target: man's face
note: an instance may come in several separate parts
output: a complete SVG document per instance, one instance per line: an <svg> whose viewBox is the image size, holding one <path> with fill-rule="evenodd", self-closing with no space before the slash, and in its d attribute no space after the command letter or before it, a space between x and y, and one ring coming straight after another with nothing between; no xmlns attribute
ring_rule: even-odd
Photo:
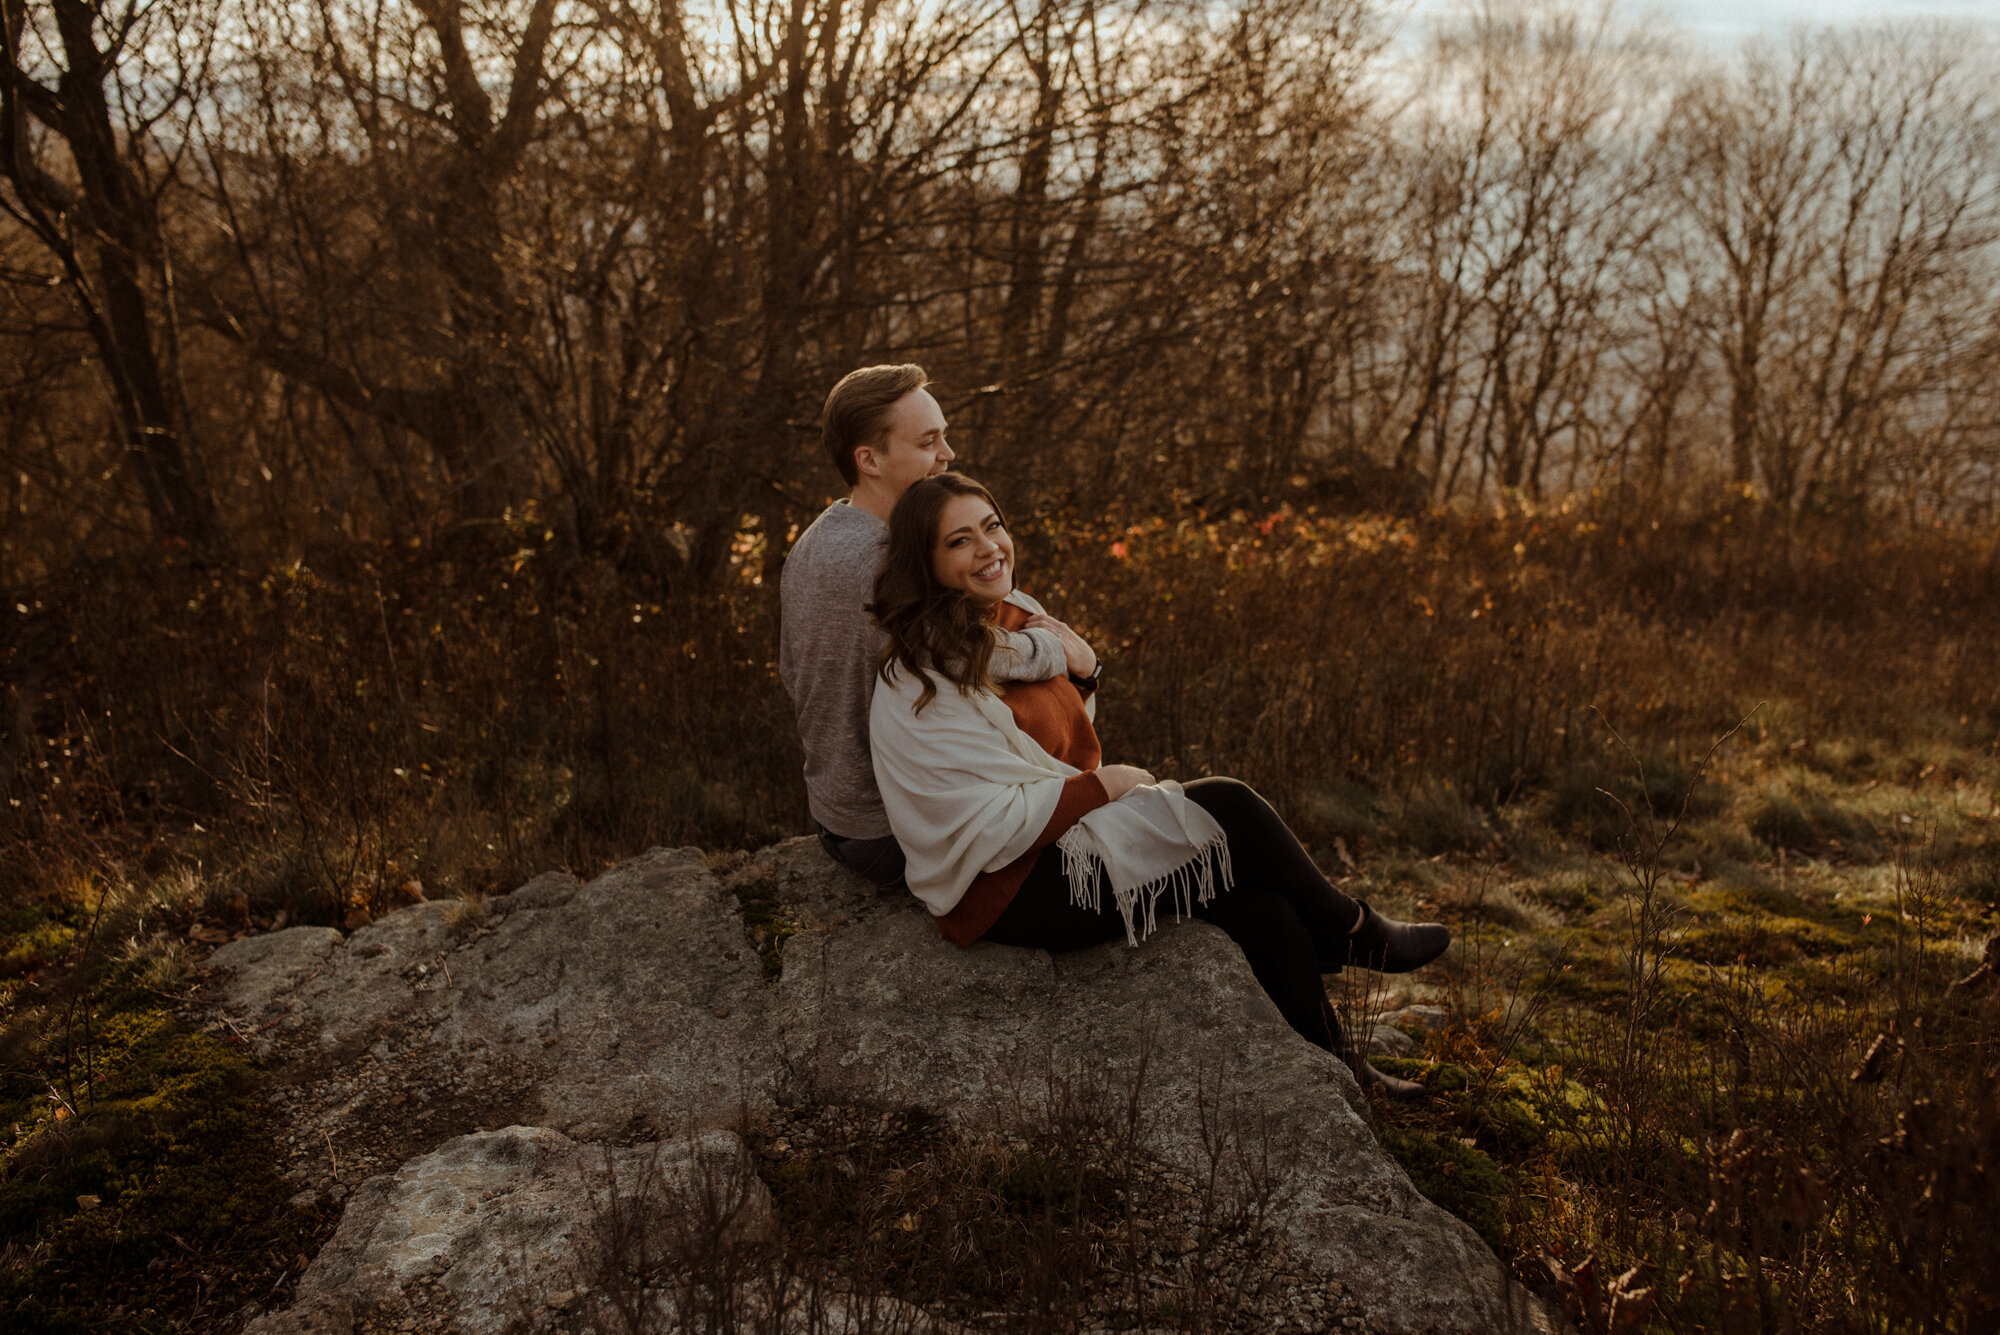
<svg viewBox="0 0 2000 1335"><path fill-rule="evenodd" d="M878 444L857 449L857 464L865 474L871 475L896 499L918 480L945 472L954 455L946 439L946 422L939 405L926 390L918 387L899 399L888 411L884 434Z"/></svg>

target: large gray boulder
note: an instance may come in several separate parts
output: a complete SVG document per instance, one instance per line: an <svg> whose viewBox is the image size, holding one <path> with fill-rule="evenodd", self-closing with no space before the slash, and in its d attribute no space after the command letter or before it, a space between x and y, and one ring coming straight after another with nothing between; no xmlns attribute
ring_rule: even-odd
<svg viewBox="0 0 2000 1335"><path fill-rule="evenodd" d="M1051 1080L1082 1082L1117 1097L1136 1090L1154 1149L1196 1178L1209 1172L1219 1145L1257 1145L1289 1170L1277 1218L1294 1256L1345 1285L1371 1325L1386 1331L1495 1331L1532 1328L1538 1315L1473 1230L1423 1197L1375 1140L1365 1098L1345 1064L1294 1035L1256 981L1240 951L1220 929L1193 921L1165 925L1137 949L1118 943L1062 956L982 943L962 950L944 941L929 917L870 889L798 841L764 850L739 877L766 879L814 927L787 940L772 1015L783 1056L780 1099L922 1105L959 1117L978 1117L1000 1099L1045 1092Z"/></svg>
<svg viewBox="0 0 2000 1335"><path fill-rule="evenodd" d="M574 1165L579 1143L655 1142L748 1123L768 1111L827 1104L925 1108L972 1128L1006 1109L1088 1090L1137 1110L1154 1153L1187 1176L1255 1172L1253 1162L1286 1166L1269 1218L1295 1264L1350 1293L1367 1328L1388 1332L1475 1332L1546 1328L1547 1321L1470 1229L1426 1200L1374 1140L1365 1100L1345 1066L1291 1034L1227 936L1201 923L1173 924L1135 950L1121 943L1065 956L988 945L954 948L907 894L887 895L829 862L810 839L765 848L722 880L692 851L652 851L587 883L547 875L484 908L418 904L343 939L317 928L242 940L216 952L214 997L229 1023L256 1042L272 1073L305 1190L340 1196L364 1173L337 1234L278 1330L340 1330L340 1293L388 1311L424 1268L409 1256L452 1256L454 1324L412 1329L499 1329L472 1321L465 1287L534 1288L479 1266L525 1227L506 1212L434 1210L432 1183L505 1153ZM777 907L798 930L784 942L780 978L768 984L737 907L737 894ZM545 1229L565 1210L575 1238L582 1197L558 1207L516 1185L493 1199L534 1201Z"/></svg>
<svg viewBox="0 0 2000 1335"><path fill-rule="evenodd" d="M733 1123L743 1110L769 1106L776 1063L760 961L745 938L735 901L694 850L655 850L582 885L567 875L549 874L486 904L425 903L389 915L341 940L330 929L299 928L233 942L211 956L224 1015L274 1070L297 1137L325 1149L316 1185L333 1186L339 1166L390 1168L454 1135L518 1123L548 1127L580 1140L649 1138Z"/></svg>
<svg viewBox="0 0 2000 1335"><path fill-rule="evenodd" d="M546 1329L589 1314L605 1302L591 1289L623 1259L605 1254L620 1239L644 1239L657 1248L676 1222L658 1214L665 1206L723 1195L730 1214L723 1227L736 1240L766 1239L776 1229L768 1194L753 1173L740 1141L729 1132L711 1131L692 1138L627 1147L586 1146L548 1129L520 1126L458 1137L388 1173L367 1180L347 1206L338 1229L304 1276L290 1309L252 1321L245 1335L350 1335L358 1329L444 1329L475 1335Z"/></svg>

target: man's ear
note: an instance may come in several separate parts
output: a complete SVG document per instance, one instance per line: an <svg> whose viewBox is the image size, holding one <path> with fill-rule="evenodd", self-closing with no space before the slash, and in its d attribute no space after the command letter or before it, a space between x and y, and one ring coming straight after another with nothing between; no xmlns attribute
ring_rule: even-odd
<svg viewBox="0 0 2000 1335"><path fill-rule="evenodd" d="M864 444L855 448L854 457L857 473L861 476L878 478L881 474L881 462L875 446Z"/></svg>

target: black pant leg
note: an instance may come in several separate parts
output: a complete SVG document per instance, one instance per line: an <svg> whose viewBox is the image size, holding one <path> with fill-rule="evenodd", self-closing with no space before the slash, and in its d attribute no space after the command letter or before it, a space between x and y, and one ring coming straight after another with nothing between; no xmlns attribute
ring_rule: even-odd
<svg viewBox="0 0 2000 1335"><path fill-rule="evenodd" d="M1124 924L1108 885L1099 870L1098 911L1071 903L1068 879L1062 869L1062 853L1056 845L1045 848L1012 901L981 939L1001 944L1060 952L1084 948L1124 937Z"/></svg>
<svg viewBox="0 0 2000 1335"><path fill-rule="evenodd" d="M831 858L880 886L890 889L904 888L905 853L892 835L871 839L851 839L842 837L815 822L819 843Z"/></svg>
<svg viewBox="0 0 2000 1335"><path fill-rule="evenodd" d="M1195 780L1183 785L1187 797L1210 813L1228 836L1233 874L1238 885L1267 888L1285 896L1309 935L1322 965L1335 971L1347 960L1348 936L1360 917L1360 905L1330 883L1276 811L1253 789L1236 779L1218 776Z"/></svg>
<svg viewBox="0 0 2000 1335"><path fill-rule="evenodd" d="M1293 904L1284 894L1239 882L1237 887L1196 908L1195 916L1221 928L1240 946L1258 981L1294 1031L1325 1051L1338 1053L1342 1045L1341 1032L1326 995L1317 955Z"/></svg>
<svg viewBox="0 0 2000 1335"><path fill-rule="evenodd" d="M1236 889L1218 892L1207 905L1197 905L1194 916L1222 928L1241 949L1259 983L1294 1031L1323 1050L1338 1053L1342 1046L1341 1029L1325 993L1317 949L1291 895L1246 878L1242 860L1234 860ZM1052 846L1042 853L1012 902L981 940L1060 953L1122 939L1126 928L1100 870L1098 910L1072 904L1059 849ZM1250 865L1268 874L1253 857Z"/></svg>

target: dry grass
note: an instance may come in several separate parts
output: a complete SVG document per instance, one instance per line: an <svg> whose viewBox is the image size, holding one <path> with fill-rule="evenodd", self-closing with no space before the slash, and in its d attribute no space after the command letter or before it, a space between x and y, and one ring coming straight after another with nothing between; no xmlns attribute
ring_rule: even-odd
<svg viewBox="0 0 2000 1335"><path fill-rule="evenodd" d="M1439 992L1456 1021L1399 1071L1420 1073L1444 1094L1423 1108L1386 1108L1391 1145L1459 1143L1483 1174L1479 1190L1416 1170L1420 1184L1487 1231L1522 1276L1592 1330L1616 1329L1615 1306L1653 1329L1681 1331L1989 1331L2000 1316L1991 1286L1976 1279L2000 1266L1992 1220L2000 1203L2000 988L1980 958L1997 950L1990 869L2000 851L2000 765L1963 756L1894 766L1905 778L1814 786L1815 829L1842 829L1815 857L1747 834L1800 778L1794 746L1764 741L1723 757L1712 776L1723 796L1706 824L1654 843L1629 828L1622 858L1558 840L1454 871L1431 899L1462 931ZM1493 880L1504 879L1502 912L1490 913Z"/></svg>
<svg viewBox="0 0 2000 1335"><path fill-rule="evenodd" d="M1463 943L1440 992L1353 999L1362 1011L1435 999L1460 1016L1418 1062L1442 1097L1389 1121L1388 1139L1423 1185L1485 1230L1526 1276L1601 1328L1619 1303L1669 1330L1994 1330L1971 1275L1996 1272L1994 991L1950 986L1972 970L2000 894L1993 817L2000 708L2000 572L1990 536L1800 528L1733 501L1656 527L1585 509L1387 522L1281 514L1084 525L1045 515L1022 524L1025 584L1104 647L1109 666L1102 710L1107 755L1177 776L1233 772L1270 794L1320 856L1384 905L1430 906L1461 926ZM98 565L8 595L0 620L0 799L1 1002L34 1033L9 1049L0 1121L51 1117L46 1078L87 1102L118 996L172 994L205 944L296 922L354 925L418 897L476 900L555 866L584 875L653 844L749 848L807 828L789 708L776 682L774 600L751 566L701 597L559 551L540 528L488 526L420 546L340 548L263 573ZM1673 839L1637 857L1627 813L1685 798L1687 819ZM1748 713L1750 722L1701 770L1708 742ZM24 1240L62 1219L21 1222Z"/></svg>
<svg viewBox="0 0 2000 1335"><path fill-rule="evenodd" d="M632 1335L653 1331L770 1329L907 1333L986 1328L1055 1334L1083 1329L1209 1332L1329 1329L1356 1311L1353 1300L1292 1264L1270 1216L1297 1165L1279 1161L1252 1115L1202 1105L1205 1157L1195 1165L1167 1166L1140 1112L1144 1061L1124 1071L1048 1071L1046 1081L955 1125L920 1109L825 1106L791 1110L774 1123L741 1127L774 1208L776 1226L763 1234L744 1226L758 1216L755 1188L741 1167L707 1174L685 1185L607 1179L594 1225L604 1246L595 1272L578 1276L577 1328Z"/></svg>

